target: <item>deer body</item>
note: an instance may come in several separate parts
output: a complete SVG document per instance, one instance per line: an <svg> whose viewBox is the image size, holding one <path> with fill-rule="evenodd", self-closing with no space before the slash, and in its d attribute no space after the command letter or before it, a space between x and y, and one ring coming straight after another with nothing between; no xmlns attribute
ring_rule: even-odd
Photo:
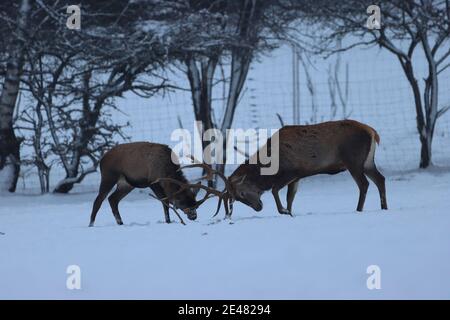
<svg viewBox="0 0 450 320"><path fill-rule="evenodd" d="M373 128L359 122L351 120L325 122L313 125L285 126L279 130L279 171L274 175L260 175L260 164L249 161L239 166L229 178L233 191L232 198L247 204L259 212L262 208L260 197L263 192L271 189L276 202L278 211L282 214L291 214L292 206L299 180L302 178L318 174L335 174L348 169L357 184L360 192L357 211L362 211L369 183L366 176L375 183L379 191L382 209L387 209L385 185L385 177L377 170L374 160L375 148L380 139L377 133ZM283 186L288 186L287 199L287 210L282 205L278 193ZM252 156L257 157L258 153Z"/></svg>
<svg viewBox="0 0 450 320"><path fill-rule="evenodd" d="M113 187L116 186L116 190L108 198L114 217L119 225L123 224L118 208L119 202L135 188L145 188L150 187L158 198L163 202L166 223L170 223L169 210L169 203L173 203L177 207L181 209L187 214L189 219L196 220L196 207L195 193L188 189L180 190L180 185L164 181L158 182L157 180L163 178L168 178L176 180L183 184L187 184L187 181L180 170L180 166L172 162L172 151L168 146L155 143L139 142L118 145L106 153L101 160L100 164L101 176L101 181L98 194L94 202L89 226L93 226L96 215L102 203Z"/></svg>

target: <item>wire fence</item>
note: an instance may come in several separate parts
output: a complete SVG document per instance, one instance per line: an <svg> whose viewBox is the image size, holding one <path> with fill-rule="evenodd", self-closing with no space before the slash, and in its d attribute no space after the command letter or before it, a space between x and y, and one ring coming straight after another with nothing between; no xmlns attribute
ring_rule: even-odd
<svg viewBox="0 0 450 320"><path fill-rule="evenodd" d="M392 54L376 48L355 50L325 60L317 57L311 60L304 58L299 70L299 83L298 90L293 90L293 52L290 47L283 47L266 56L261 57L252 65L233 123L233 128L280 128L280 118L287 124L294 124L294 92L298 95L300 124L310 123L341 119L347 117L364 122L374 127L379 133L381 140L376 159L379 167L387 173L403 172L418 168L420 157L420 145L416 125L416 116L412 92L397 60ZM114 114L114 119L122 123L129 121L130 125L126 130L132 141L149 141L163 143L173 146L175 142L170 140L172 131L182 126L192 132L195 130L191 97L189 91L179 91L163 96L146 99L129 94L117 101L120 111ZM438 119L433 146L433 163L438 166L450 166L450 111ZM18 192L38 192L38 177L31 169L19 179ZM439 106L443 107L450 104L450 72L440 74ZM214 92L214 109L216 118L220 118L224 109L224 88L219 83ZM87 177L84 182L75 188L74 192L83 192L97 189L100 174L96 173ZM418 57L416 68L419 74L418 80L424 78L426 70L425 58ZM54 168L51 175L53 185L65 175L61 168ZM187 81L178 79L179 85L187 87ZM232 170L235 166L231 166L226 170Z"/></svg>

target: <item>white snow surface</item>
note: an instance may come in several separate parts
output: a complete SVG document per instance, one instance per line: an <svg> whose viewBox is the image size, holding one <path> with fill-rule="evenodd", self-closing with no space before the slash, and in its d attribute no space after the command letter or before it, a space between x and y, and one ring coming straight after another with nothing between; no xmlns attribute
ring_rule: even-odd
<svg viewBox="0 0 450 320"><path fill-rule="evenodd" d="M95 228L88 228L90 209L96 193L39 196L2 194L0 200L0 299L32 298L43 299L313 299L450 299L450 171L433 169L425 171L414 171L398 176L387 177L389 211L380 211L376 187L371 182L363 214L354 212L358 195L356 185L348 173L306 179L301 181L294 205L294 217L278 215L270 191L263 196L264 209L258 213L242 204L235 204L232 221L211 218L216 202L211 199L199 209L199 220L192 222L185 218L186 226L181 225L172 213L173 224L165 224L161 204L148 196L146 192L134 192L122 201L120 208L125 225L117 226L106 200L98 214ZM81 290L68 290L66 286L68 265L78 265L81 269ZM369 290L366 285L369 265L378 265L381 271L381 289Z"/></svg>

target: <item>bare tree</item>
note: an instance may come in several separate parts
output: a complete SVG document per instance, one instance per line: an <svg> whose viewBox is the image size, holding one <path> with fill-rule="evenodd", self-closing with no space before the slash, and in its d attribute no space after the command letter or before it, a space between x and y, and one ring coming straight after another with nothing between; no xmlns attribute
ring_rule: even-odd
<svg viewBox="0 0 450 320"><path fill-rule="evenodd" d="M386 0L377 2L381 9L381 29L375 29L367 28L365 24L368 18L367 8L374 3L369 0L360 0L341 2L320 1L308 1L308 6L303 7L305 14L316 27L318 22L322 27L323 34L315 36L312 45L317 53L332 53L347 50L359 46L377 45L392 53L398 60L410 85L414 97L417 125L421 146L420 167L425 168L432 164L432 143L436 122L440 116L450 109L450 106L440 106L438 101L439 75L450 66L449 60L450 54L449 38L450 34L450 6L448 0L437 1L427 0L420 1L410 0ZM420 86L418 72L413 65L419 50L424 54L428 68L428 72L424 80L424 89ZM353 36L349 42L344 41L345 36ZM340 47L335 45L341 41L347 44Z"/></svg>
<svg viewBox="0 0 450 320"><path fill-rule="evenodd" d="M104 152L116 144L115 136L126 139L122 131L123 125L111 121L111 110L115 110L115 98L121 97L125 91L134 91L142 95L150 96L165 87L163 79L159 79L160 83L153 85L149 77L150 69L157 68L142 57L138 55L120 63L116 61L112 64L81 60L80 56L61 52L57 55L45 54L39 62L39 70L30 69L30 77L24 80L27 89L38 102L35 111L39 116L44 109L45 117L45 122L48 127L48 133L51 139L52 149L66 173L66 177L57 184L54 191L61 193L69 192L76 183L80 183L87 175L96 171L100 159ZM36 64L30 62L31 69ZM36 79L35 75L41 79Z"/></svg>
<svg viewBox="0 0 450 320"><path fill-rule="evenodd" d="M128 1L120 1L111 6L103 1L89 3L84 7L83 28L80 32L68 30L65 26L65 15L45 2L38 0L38 5L47 15L52 23L50 28L43 30L35 44L26 51L26 67L23 78L24 88L37 101L35 113L44 115L43 121L51 141L52 151L65 171L66 177L57 184L54 191L61 193L69 192L76 183L80 183L89 174L95 172L102 154L116 143L116 135L123 138L122 125L111 122L111 110L115 108L115 100L129 91L144 97L148 97L167 88L165 77L159 72L166 61L166 52L159 37L155 33L138 29L135 19L139 17L140 9Z"/></svg>
<svg viewBox="0 0 450 320"><path fill-rule="evenodd" d="M277 47L287 31L289 22L296 18L297 12L283 10L278 1L272 0L267 1L254 0L232 1L219 0L211 1L188 1L176 0L163 2L154 0L155 9L148 19L152 22L153 27L165 31L171 40L170 47L170 55L182 63L184 71L189 82L196 121L201 121L203 130L214 129L219 131L226 137L226 132L232 125L235 112L241 98L251 63L260 53L265 52ZM226 71L227 90L223 113L216 118L212 100L214 86L220 82L216 77L218 66L227 64ZM222 153L222 159L215 159L224 164L218 164L218 170L223 173L226 160L226 152ZM227 143L225 137L223 143L225 152ZM203 142L203 148L207 147L210 142ZM213 159L204 159L208 162Z"/></svg>
<svg viewBox="0 0 450 320"><path fill-rule="evenodd" d="M3 4L0 13L0 23L10 27L2 30L2 34L12 34L14 37L8 37L2 50L6 49L7 61L0 98L0 175L2 176L0 188L4 188L11 192L15 191L20 169L20 145L21 141L16 136L13 127L13 118L14 110L20 87L20 78L23 66L24 50L27 43L27 36L25 31L28 26L31 7L30 0L21 0L18 9L13 13L4 11ZM16 13L16 18L13 17Z"/></svg>
<svg viewBox="0 0 450 320"><path fill-rule="evenodd" d="M19 131L24 138L22 145L22 147L26 146L32 148L33 152L22 157L21 164L32 168L36 168L39 180L41 194L48 193L50 190L50 174L52 166L56 163L56 158L54 160L51 140L48 135L48 128L43 109L42 103L38 100L35 105L30 104L22 110L20 112L15 123L14 129Z"/></svg>

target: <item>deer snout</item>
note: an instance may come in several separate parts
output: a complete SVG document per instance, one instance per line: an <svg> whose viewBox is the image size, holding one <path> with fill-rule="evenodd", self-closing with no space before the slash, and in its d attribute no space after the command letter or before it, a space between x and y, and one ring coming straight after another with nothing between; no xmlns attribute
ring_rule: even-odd
<svg viewBox="0 0 450 320"><path fill-rule="evenodd" d="M197 219L197 214L196 209L190 208L188 208L183 210L186 215L187 215L188 219L193 221Z"/></svg>
<svg viewBox="0 0 450 320"><path fill-rule="evenodd" d="M253 207L254 210L258 212L262 210L263 206L263 204L261 200L259 200Z"/></svg>

